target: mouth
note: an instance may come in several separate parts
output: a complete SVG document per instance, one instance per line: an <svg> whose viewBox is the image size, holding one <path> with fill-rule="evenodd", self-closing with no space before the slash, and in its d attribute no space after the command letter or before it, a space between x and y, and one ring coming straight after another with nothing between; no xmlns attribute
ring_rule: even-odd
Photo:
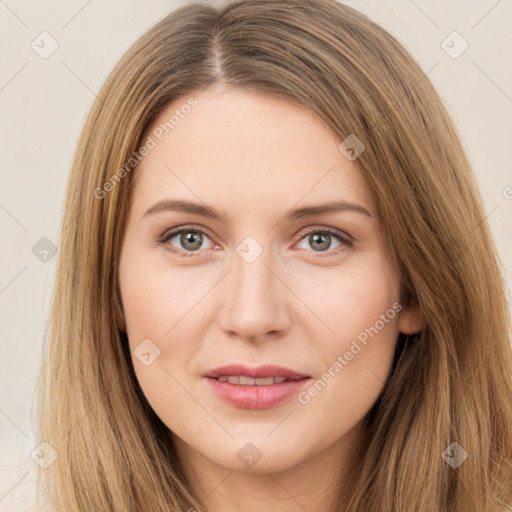
<svg viewBox="0 0 512 512"><path fill-rule="evenodd" d="M214 370L204 375L211 388L218 396L232 406L245 409L263 409L272 407L285 401L300 391L311 377L286 368L269 365L252 368L239 365L232 365Z"/></svg>

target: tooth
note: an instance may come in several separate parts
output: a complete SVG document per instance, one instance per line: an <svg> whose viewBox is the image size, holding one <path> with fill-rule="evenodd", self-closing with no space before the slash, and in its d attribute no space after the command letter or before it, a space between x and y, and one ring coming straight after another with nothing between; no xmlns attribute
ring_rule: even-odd
<svg viewBox="0 0 512 512"><path fill-rule="evenodd" d="M255 381L256 385L260 385L258 386L265 385L270 385L274 384L274 377L270 377L266 378L256 378Z"/></svg>
<svg viewBox="0 0 512 512"><path fill-rule="evenodd" d="M241 376L240 375L238 384L243 385L254 385L256 384L256 380L253 378L245 376Z"/></svg>
<svg viewBox="0 0 512 512"><path fill-rule="evenodd" d="M216 380L223 382L240 385L269 385L278 384L286 381L287 379L284 377L279 377L257 378L256 379L246 376L219 376Z"/></svg>

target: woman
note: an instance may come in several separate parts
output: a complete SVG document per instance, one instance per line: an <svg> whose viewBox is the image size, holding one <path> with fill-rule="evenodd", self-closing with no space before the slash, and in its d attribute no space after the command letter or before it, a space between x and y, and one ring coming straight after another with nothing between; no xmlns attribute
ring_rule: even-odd
<svg viewBox="0 0 512 512"><path fill-rule="evenodd" d="M453 125L430 81L395 39L359 12L330 0L240 0L216 8L202 4L184 5L147 32L122 58L100 92L84 128L69 181L45 369L41 373L40 439L55 449L56 459L42 474L44 487L56 510L176 511L251 510L450 511L501 512L512 509L512 440L510 320L500 270L477 186Z"/></svg>

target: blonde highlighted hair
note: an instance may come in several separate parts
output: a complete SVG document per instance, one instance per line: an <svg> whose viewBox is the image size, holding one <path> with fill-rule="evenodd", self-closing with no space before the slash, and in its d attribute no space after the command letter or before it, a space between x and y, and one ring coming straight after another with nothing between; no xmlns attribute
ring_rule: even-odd
<svg viewBox="0 0 512 512"><path fill-rule="evenodd" d="M217 83L270 95L306 107L324 121L342 140L353 133L367 146L356 162L372 194L402 279L402 303L419 303L427 325L401 353L379 399L366 418L364 439L356 453L332 509L354 512L501 512L512 509L512 360L510 318L500 266L476 183L456 130L432 84L414 60L391 35L357 11L332 0L234 0L218 7L196 2L177 9L143 35L117 64L99 93L82 131L68 183L51 316L46 335L39 389L39 440L49 442L59 455L53 464L40 472L41 499L48 499L58 512L81 511L205 511L199 497L194 496L177 459L167 429L148 404L134 374L125 333L119 327L123 317L118 280L118 262L136 166L99 198L97 193L143 144L147 127L169 103ZM453 468L441 455L455 441L469 454L461 465Z"/></svg>

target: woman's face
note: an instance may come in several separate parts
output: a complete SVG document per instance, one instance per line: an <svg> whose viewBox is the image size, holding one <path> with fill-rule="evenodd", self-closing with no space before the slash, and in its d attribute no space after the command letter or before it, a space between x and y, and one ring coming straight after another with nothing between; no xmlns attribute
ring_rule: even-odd
<svg viewBox="0 0 512 512"><path fill-rule="evenodd" d="M237 89L209 90L173 102L149 128L146 155L138 166L132 204L123 241L120 265L120 288L132 358L138 381L152 408L171 431L180 450L228 469L259 472L283 470L328 452L336 460L353 446L360 424L380 394L390 370L398 332L412 333L420 330L418 309L401 307L399 292L400 284L373 200L355 164L338 148L342 140L300 106ZM229 365L246 366L219 371L221 381L205 376L214 370ZM252 374L263 365L275 365L295 374L273 369ZM347 203L338 209L323 208L341 202Z"/></svg>

